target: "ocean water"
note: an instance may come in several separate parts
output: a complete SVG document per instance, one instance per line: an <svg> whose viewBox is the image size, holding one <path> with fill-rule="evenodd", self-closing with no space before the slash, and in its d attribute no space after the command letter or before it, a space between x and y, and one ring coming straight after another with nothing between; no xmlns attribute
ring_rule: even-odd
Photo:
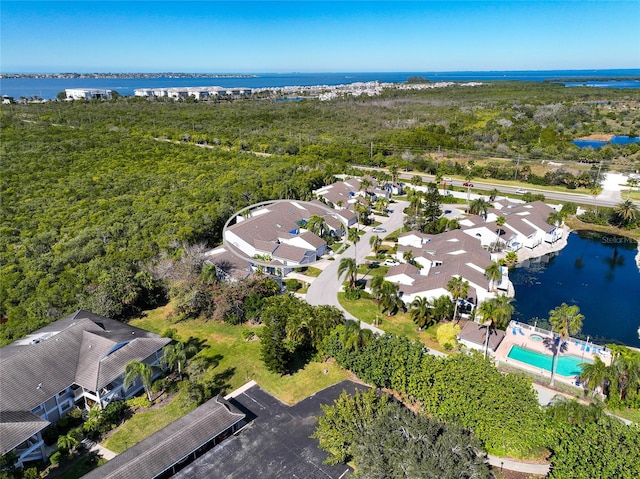
<svg viewBox="0 0 640 479"><path fill-rule="evenodd" d="M584 231L571 233L566 247L558 253L544 256L538 260L509 272L509 276L514 285L516 313L514 319L532 324L536 318L548 319L550 311L563 302L577 305L584 316L582 335L591 337L597 343L602 344L613 341L640 348L638 332L640 325L639 299L640 295L640 271L634 259L638 251L638 244L634 241L624 237Z"/></svg>
<svg viewBox="0 0 640 479"><path fill-rule="evenodd" d="M494 81L525 81L538 82L555 80L572 83L579 80L596 79L609 87L640 88L640 81L625 81L634 77L640 78L640 69L623 69L619 70L562 70L534 71L434 72L385 72L327 73L259 73L247 78L166 78L99 78L77 79L42 78L0 78L0 94L18 98L22 97L29 98L36 96L46 99L54 99L57 93L67 88L93 88L114 90L123 95L133 95L134 89L147 88L202 86L240 87L260 88L273 87L323 85L333 85L372 81L389 82L406 82L410 76L422 76L431 81L454 81L458 82L473 81L489 82Z"/></svg>

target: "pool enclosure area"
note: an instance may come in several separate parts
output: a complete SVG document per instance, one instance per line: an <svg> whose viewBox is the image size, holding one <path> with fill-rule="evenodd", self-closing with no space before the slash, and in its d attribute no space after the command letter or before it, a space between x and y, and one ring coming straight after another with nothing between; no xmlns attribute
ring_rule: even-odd
<svg viewBox="0 0 640 479"><path fill-rule="evenodd" d="M494 358L497 363L503 363L533 373L538 374L542 377L550 378L553 365L553 358L556 347L560 348L557 358L556 373L556 380L575 385L577 379L581 372L580 363L593 363L597 356L608 365L612 359L605 347L573 338L567 340L560 345L559 337L550 331L515 321L511 321L507 329L505 338L496 351Z"/></svg>

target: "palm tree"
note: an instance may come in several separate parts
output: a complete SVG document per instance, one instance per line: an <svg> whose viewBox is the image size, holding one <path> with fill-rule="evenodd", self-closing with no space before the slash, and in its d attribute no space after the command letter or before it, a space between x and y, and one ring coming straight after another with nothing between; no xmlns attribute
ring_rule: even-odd
<svg viewBox="0 0 640 479"><path fill-rule="evenodd" d="M447 289L451 294L455 303L454 310L454 319L458 318L457 317L458 301L461 298L466 298L468 293L469 286L469 282L465 280L459 276L453 276L449 281L446 286Z"/></svg>
<svg viewBox="0 0 640 479"><path fill-rule="evenodd" d="M356 259L348 257L343 257L340 261L338 269L338 279L345 275L349 282L349 288L352 289L355 287L356 279L357 268Z"/></svg>
<svg viewBox="0 0 640 479"><path fill-rule="evenodd" d="M453 300L447 295L443 295L438 297L433 300L433 305L434 315L437 321L441 321L452 317L454 308Z"/></svg>
<svg viewBox="0 0 640 479"><path fill-rule="evenodd" d="M576 334L581 330L584 317L579 311L579 307L575 305L570 306L565 303L563 303L549 312L549 321L551 325L552 331L558 333L559 337L559 343L555 345L552 371L550 385L554 384L555 371L557 366L557 357L562 345L572 334Z"/></svg>
<svg viewBox="0 0 640 479"><path fill-rule="evenodd" d="M485 345L484 357L486 358L488 351L488 341L491 330L496 328L501 329L505 329L515 309L511 303L513 299L506 296L498 296L482 303L479 308L479 312L484 320L483 324L486 328Z"/></svg>
<svg viewBox="0 0 640 479"><path fill-rule="evenodd" d="M502 228L506 223L506 219L504 216L500 215L496 220L497 232L497 236L494 248L494 252L496 248L497 249L499 242L500 236L502 229Z"/></svg>
<svg viewBox="0 0 640 479"><path fill-rule="evenodd" d="M347 320L344 326L341 336L341 341L344 348L350 351L358 351L373 339L373 332L369 329L362 329L360 325L360 321Z"/></svg>
<svg viewBox="0 0 640 479"><path fill-rule="evenodd" d="M76 447L80 443L77 431L71 429L66 435L62 435L58 437L57 442L57 446L58 448L66 451L70 451Z"/></svg>
<svg viewBox="0 0 640 479"><path fill-rule="evenodd" d="M435 323L435 319L431 303L428 298L419 296L412 301L410 305L410 311L411 317L414 322L421 329L425 328Z"/></svg>
<svg viewBox="0 0 640 479"><path fill-rule="evenodd" d="M421 176L419 175L415 175L411 177L410 183L414 186L421 186L423 181Z"/></svg>
<svg viewBox="0 0 640 479"><path fill-rule="evenodd" d="M489 198L490 202L494 202L500 192L496 189L494 187L489 193Z"/></svg>
<svg viewBox="0 0 640 479"><path fill-rule="evenodd" d="M369 242L370 246L371 246L374 253L377 257L382 241L380 237L376 235L374 235L370 238Z"/></svg>
<svg viewBox="0 0 640 479"><path fill-rule="evenodd" d="M422 205L423 192L416 190L410 190L408 195L409 197L410 206L414 211L414 215L417 216Z"/></svg>
<svg viewBox="0 0 640 479"><path fill-rule="evenodd" d="M549 215L547 221L548 223L558 227L562 225L566 216L566 214L561 211L557 211L553 210Z"/></svg>
<svg viewBox="0 0 640 479"><path fill-rule="evenodd" d="M405 262L412 264L414 259L412 250L407 250L403 252L403 258Z"/></svg>
<svg viewBox="0 0 640 479"><path fill-rule="evenodd" d="M470 203L469 209L469 213L479 215L486 217L488 209L491 205L485 199L481 197L474 200Z"/></svg>
<svg viewBox="0 0 640 479"><path fill-rule="evenodd" d="M496 262L492 262L492 264L485 269L485 276L489 281L489 291L495 291L496 284L500 283L502 279L502 275L501 266Z"/></svg>
<svg viewBox="0 0 640 479"><path fill-rule="evenodd" d="M318 236L322 238L326 235L327 231L327 225L324 219L320 215L314 214L309 217L309 218L305 225L305 228Z"/></svg>
<svg viewBox="0 0 640 479"><path fill-rule="evenodd" d="M594 363L582 363L578 365L581 369L580 380L584 383L586 388L589 392L593 392L598 387L600 387L604 395L604 384L606 379L610 376L610 372L609 367L596 355Z"/></svg>
<svg viewBox="0 0 640 479"><path fill-rule="evenodd" d="M465 181L467 184L467 204L470 205L470 198L471 180L474 178L470 170L466 175L465 177Z"/></svg>
<svg viewBox="0 0 640 479"><path fill-rule="evenodd" d="M352 242L354 246L354 262L357 262L357 253L356 244L360 241L359 228L349 228L347 234L347 236L348 240ZM357 269L357 265L356 263L356 267Z"/></svg>
<svg viewBox="0 0 640 479"><path fill-rule="evenodd" d="M639 184L639 180L635 178L628 178L627 183L629 187L628 192L627 200L631 199L630 198L630 193L631 193L633 189L637 188L638 184Z"/></svg>
<svg viewBox="0 0 640 479"><path fill-rule="evenodd" d="M390 176L391 174L391 179L393 183L396 183L398 178L398 173L399 169L397 165L391 165L389 168Z"/></svg>
<svg viewBox="0 0 640 479"><path fill-rule="evenodd" d="M636 223L636 222L640 216L640 211L639 213L637 206L630 200L628 199L616 205L614 210L616 215L619 220L619 227L627 226L631 226Z"/></svg>
<svg viewBox="0 0 640 479"><path fill-rule="evenodd" d="M383 313L388 313L388 316L393 316L401 309L405 308L404 304L399 295L399 285L384 280L380 289L380 305L381 303Z"/></svg>
<svg viewBox="0 0 640 479"><path fill-rule="evenodd" d="M192 341L184 342L178 341L163 348L163 356L161 362L164 368L166 366L172 370L176 369L179 375L179 379L182 380L182 371L183 365L185 365L188 359L195 355L198 351L197 347Z"/></svg>
<svg viewBox="0 0 640 479"><path fill-rule="evenodd" d="M590 188L590 192L594 199L595 211L596 217L598 213L597 201L597 197L601 194L603 190L602 186L598 183L594 183Z"/></svg>
<svg viewBox="0 0 640 479"><path fill-rule="evenodd" d="M154 371L152 366L146 363L138 361L130 361L125 368L124 383L123 385L125 390L129 388L139 378L141 381L150 402L152 400L151 391L151 385Z"/></svg>
<svg viewBox="0 0 640 479"><path fill-rule="evenodd" d="M380 275L375 275L370 282L370 288L371 292L375 299L377 304L377 312L375 324L377 325L378 321L378 316L380 312L381 304L382 286L384 282L384 276Z"/></svg>

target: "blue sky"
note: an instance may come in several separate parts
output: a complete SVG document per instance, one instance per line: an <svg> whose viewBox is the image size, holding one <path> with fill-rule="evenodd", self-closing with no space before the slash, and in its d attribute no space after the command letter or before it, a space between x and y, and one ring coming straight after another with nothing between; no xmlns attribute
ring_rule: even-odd
<svg viewBox="0 0 640 479"><path fill-rule="evenodd" d="M584 1L497 1L337 2L291 1L280 2L140 1L15 2L1 0L0 67L1 72L220 72L458 71L635 68L640 68L640 0Z"/></svg>

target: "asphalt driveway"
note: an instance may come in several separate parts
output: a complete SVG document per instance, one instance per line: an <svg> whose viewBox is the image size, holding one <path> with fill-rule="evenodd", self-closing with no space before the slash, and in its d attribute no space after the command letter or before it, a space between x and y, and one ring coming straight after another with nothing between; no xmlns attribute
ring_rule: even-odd
<svg viewBox="0 0 640 479"><path fill-rule="evenodd" d="M309 397L292 407L286 405L257 386L252 387L238 396L230 400L235 406L247 413L251 421L239 434L224 441L177 473L174 478L184 479L188 478L265 479L299 478L304 479L337 479L350 476L351 470L347 465L329 466L323 463L328 454L319 449L317 440L309 437L315 429L315 417L322 414L320 404L332 404L344 389L350 393L367 388L349 381L345 381L323 390Z"/></svg>

